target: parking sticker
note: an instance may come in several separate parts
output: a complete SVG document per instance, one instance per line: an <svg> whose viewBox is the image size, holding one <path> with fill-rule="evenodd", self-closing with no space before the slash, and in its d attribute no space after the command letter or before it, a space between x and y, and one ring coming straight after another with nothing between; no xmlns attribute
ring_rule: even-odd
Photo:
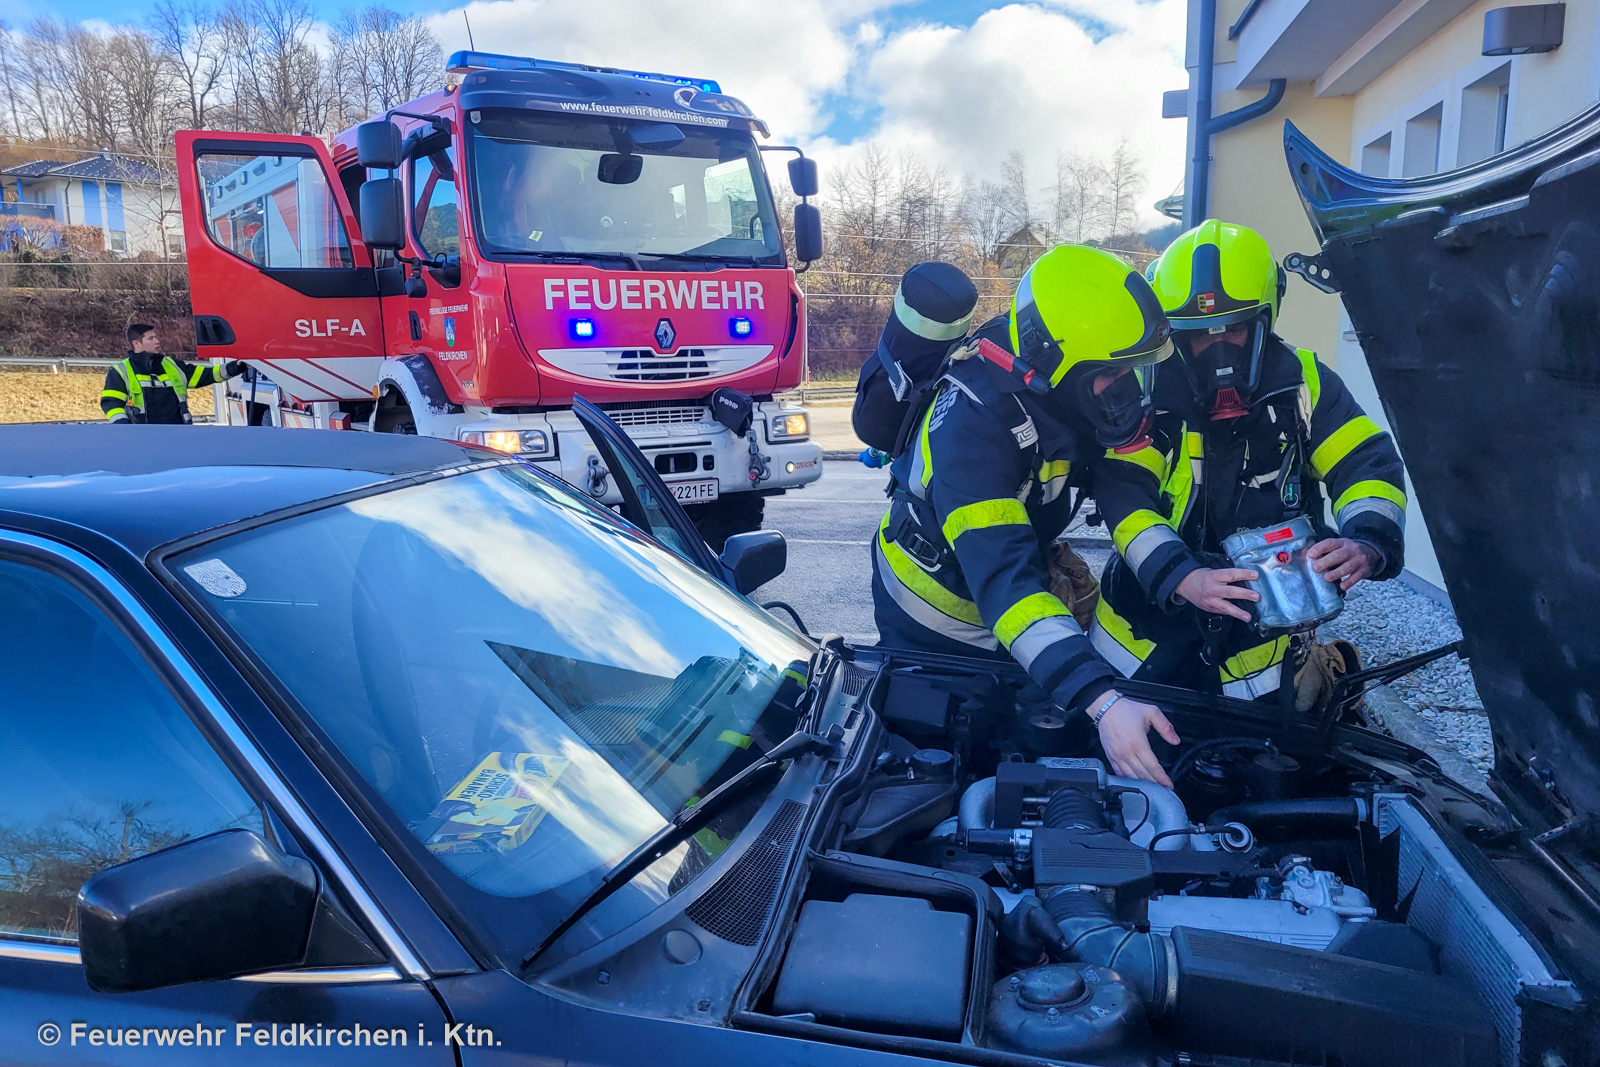
<svg viewBox="0 0 1600 1067"><path fill-rule="evenodd" d="M234 598L242 595L246 590L246 583L236 572L220 559L213 558L188 565L184 567L186 573L207 592L217 597Z"/></svg>

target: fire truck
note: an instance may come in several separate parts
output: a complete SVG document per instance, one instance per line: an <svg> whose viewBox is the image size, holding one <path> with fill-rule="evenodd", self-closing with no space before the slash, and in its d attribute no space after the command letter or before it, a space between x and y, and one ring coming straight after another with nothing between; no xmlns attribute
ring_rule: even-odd
<svg viewBox="0 0 1600 1067"><path fill-rule="evenodd" d="M795 275L822 252L815 163L795 147L764 144L767 126L713 80L462 51L450 56L446 86L342 134L330 146L317 137L189 130L178 134L179 181L199 355L246 361L251 371L216 388L218 421L231 424L424 434L520 454L610 502L620 493L571 410L574 396L594 401L636 442L712 542L760 525L764 497L815 481L823 469L806 410L775 398L801 381L805 359L805 304ZM784 152L795 204L792 241L785 244L763 158Z"/></svg>

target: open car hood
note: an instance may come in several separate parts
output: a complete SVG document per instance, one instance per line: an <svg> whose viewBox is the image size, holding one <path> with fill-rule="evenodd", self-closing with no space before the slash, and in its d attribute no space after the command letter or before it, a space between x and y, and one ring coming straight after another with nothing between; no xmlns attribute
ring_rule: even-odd
<svg viewBox="0 0 1600 1067"><path fill-rule="evenodd" d="M1475 681L1492 724L1496 748L1496 782L1556 821L1600 813L1600 106L1537 139L1471 167L1418 179L1381 179L1360 174L1332 160L1289 123L1284 141L1290 171L1323 249L1307 275L1330 291L1340 291L1412 477L1464 635Z"/></svg>

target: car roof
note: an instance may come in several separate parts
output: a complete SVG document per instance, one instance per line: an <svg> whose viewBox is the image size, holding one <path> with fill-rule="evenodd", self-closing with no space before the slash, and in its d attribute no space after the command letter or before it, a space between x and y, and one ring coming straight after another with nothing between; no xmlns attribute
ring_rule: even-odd
<svg viewBox="0 0 1600 1067"><path fill-rule="evenodd" d="M494 462L495 455L440 439L359 432L199 426L112 426L108 424L0 425L0 525L30 526L29 518L57 520L95 531L140 556L158 545L222 525L366 487L424 474Z"/></svg>

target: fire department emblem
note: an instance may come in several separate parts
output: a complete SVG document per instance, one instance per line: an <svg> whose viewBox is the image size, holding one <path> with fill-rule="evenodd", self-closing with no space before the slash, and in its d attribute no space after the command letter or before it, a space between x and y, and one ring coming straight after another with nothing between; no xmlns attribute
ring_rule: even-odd
<svg viewBox="0 0 1600 1067"><path fill-rule="evenodd" d="M669 319L663 318L658 321L653 336L657 349L664 353L672 350L676 337L675 329Z"/></svg>
<svg viewBox="0 0 1600 1067"><path fill-rule="evenodd" d="M1197 302L1198 308L1201 313L1209 313L1216 307L1216 298L1214 293L1202 293L1197 295Z"/></svg>

